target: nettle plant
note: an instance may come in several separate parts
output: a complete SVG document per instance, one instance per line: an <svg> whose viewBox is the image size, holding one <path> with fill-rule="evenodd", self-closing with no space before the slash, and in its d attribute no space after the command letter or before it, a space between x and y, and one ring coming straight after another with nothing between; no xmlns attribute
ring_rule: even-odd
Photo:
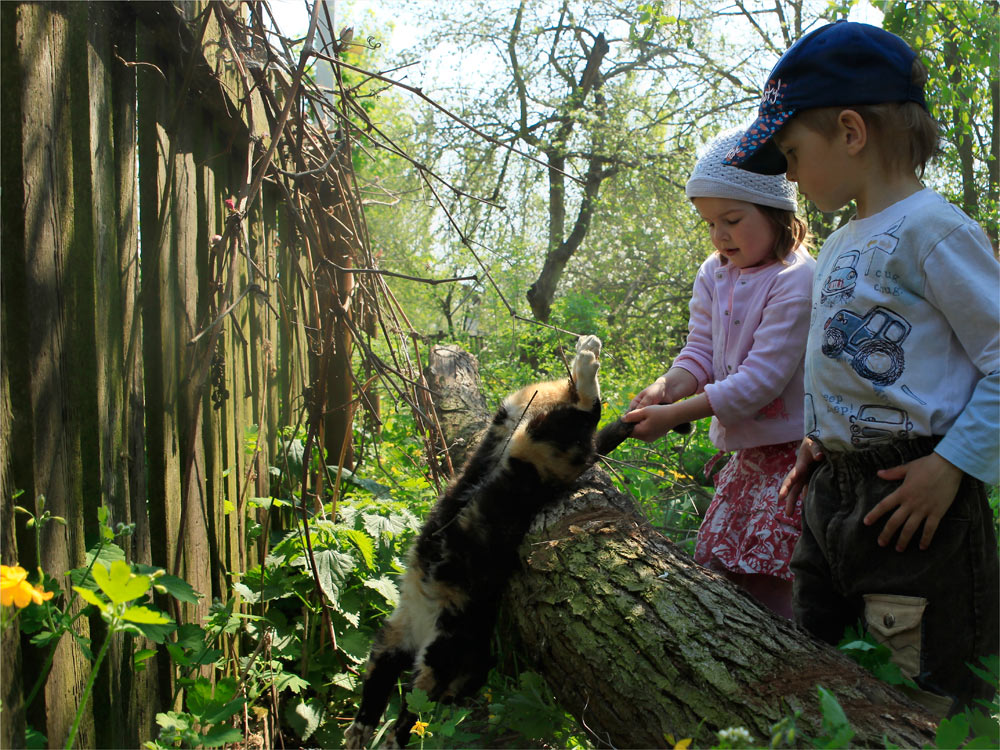
<svg viewBox="0 0 1000 750"><path fill-rule="evenodd" d="M318 449L309 458L311 472L324 472L326 492L319 507L302 508L300 484L305 460L304 434L287 430L275 466L271 469L273 496L250 500L251 507L267 510L276 530L264 528L270 524L248 520L248 537L255 540L266 534L267 552L262 562L243 572L233 584L233 591L255 615L245 619L246 634L259 643L266 639L269 648L250 667L258 685L291 693L281 709L281 719L302 740L327 745L341 743L342 729L334 717L348 715L356 700L362 666L381 620L395 608L399 595L395 580L403 569L402 555L420 523L412 508L427 503L428 480L403 477L393 489L335 466L327 466Z"/></svg>

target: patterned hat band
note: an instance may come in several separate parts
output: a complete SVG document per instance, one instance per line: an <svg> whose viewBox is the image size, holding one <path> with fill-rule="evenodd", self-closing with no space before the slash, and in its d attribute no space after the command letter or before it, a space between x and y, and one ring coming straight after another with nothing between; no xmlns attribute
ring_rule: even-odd
<svg viewBox="0 0 1000 750"><path fill-rule="evenodd" d="M772 138L796 112L825 107L888 103L916 102L927 109L922 86L913 84L913 65L917 55L903 39L878 27L860 23L839 21L813 30L793 44L771 71L760 102L757 118L726 158L726 164L761 174L776 175L786 172L787 162L774 143Z"/></svg>

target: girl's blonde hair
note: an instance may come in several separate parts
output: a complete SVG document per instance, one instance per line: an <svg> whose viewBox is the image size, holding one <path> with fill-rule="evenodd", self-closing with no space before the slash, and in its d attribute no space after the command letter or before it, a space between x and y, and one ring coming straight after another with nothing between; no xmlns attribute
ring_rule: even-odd
<svg viewBox="0 0 1000 750"><path fill-rule="evenodd" d="M776 236L773 248L773 253L777 260L784 262L797 246L801 246L808 251L810 237L807 223L794 212L766 206L757 206L776 229Z"/></svg>

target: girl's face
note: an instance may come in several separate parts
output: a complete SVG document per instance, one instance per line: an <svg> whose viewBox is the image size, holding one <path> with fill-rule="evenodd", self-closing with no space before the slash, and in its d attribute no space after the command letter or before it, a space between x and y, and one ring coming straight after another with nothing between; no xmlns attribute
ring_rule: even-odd
<svg viewBox="0 0 1000 750"><path fill-rule="evenodd" d="M696 209L708 225L712 243L721 255L738 268L743 269L765 265L775 260L773 249L777 238L777 229L767 217L755 204L735 199L698 197L691 200Z"/></svg>

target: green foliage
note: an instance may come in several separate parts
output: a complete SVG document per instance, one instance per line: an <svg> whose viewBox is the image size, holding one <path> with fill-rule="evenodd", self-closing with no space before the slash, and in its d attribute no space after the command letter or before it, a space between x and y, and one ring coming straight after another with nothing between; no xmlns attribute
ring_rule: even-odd
<svg viewBox="0 0 1000 750"><path fill-rule="evenodd" d="M156 742L148 743L147 747L155 749L181 747L219 747L226 744L243 742L242 733L224 723L244 707L246 701L240 696L236 681L230 677L221 677L214 686L209 679L201 677L188 682L185 697L186 712L170 711L157 714L156 720L161 730Z"/></svg>
<svg viewBox="0 0 1000 750"><path fill-rule="evenodd" d="M821 734L813 740L813 746L819 748L844 748L848 746L855 733L851 727L842 708L834 695L821 686L817 686L822 717Z"/></svg>
<svg viewBox="0 0 1000 750"><path fill-rule="evenodd" d="M889 648L875 640L871 633L863 629L860 625L856 628L852 627L847 628L838 648L860 665L880 679L890 684L917 687L914 683L903 675L898 665L891 661L892 653Z"/></svg>
<svg viewBox="0 0 1000 750"><path fill-rule="evenodd" d="M982 224L996 244L998 228L998 166L996 162L997 109L988 92L996 90L1000 37L997 33L997 3L993 0L927 0L923 2L886 2L884 27L906 39L922 58L931 75L925 89L930 112L941 125L944 147L929 175L944 194Z"/></svg>
<svg viewBox="0 0 1000 750"><path fill-rule="evenodd" d="M515 682L493 671L485 694L488 700L489 724L492 732L511 732L539 747L560 747L571 748L588 746L579 726L554 699L552 690L541 675L527 670L519 674Z"/></svg>

